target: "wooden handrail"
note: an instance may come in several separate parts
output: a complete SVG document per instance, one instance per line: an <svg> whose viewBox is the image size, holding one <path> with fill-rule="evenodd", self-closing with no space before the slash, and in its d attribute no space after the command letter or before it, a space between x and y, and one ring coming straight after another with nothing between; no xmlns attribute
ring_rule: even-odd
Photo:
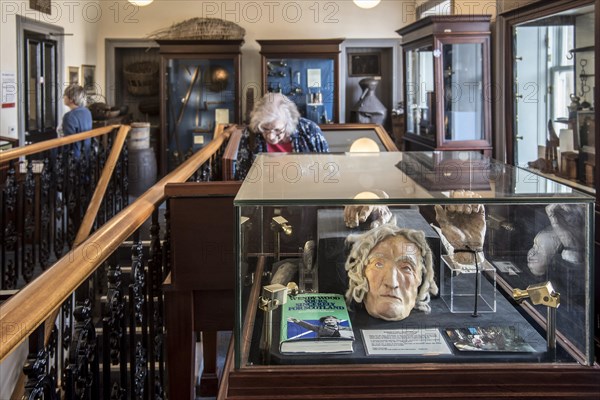
<svg viewBox="0 0 600 400"><path fill-rule="evenodd" d="M104 168L95 188L94 193L87 208L86 212L73 243L73 248L82 243L89 235L108 186L113 171L117 164L124 143L128 133L132 127L123 125L119 129L108 158L105 163Z"/></svg>
<svg viewBox="0 0 600 400"><path fill-rule="evenodd" d="M77 142L86 139L107 134L120 126L121 125L112 125L103 127L77 134L70 135L55 139L48 140L33 144L19 147L5 151L0 153L0 162L5 162L25 156L27 156L55 148Z"/></svg>
<svg viewBox="0 0 600 400"><path fill-rule="evenodd" d="M164 199L164 188L167 183L186 181L197 169L215 153L236 127L234 124L222 134L218 135L203 148L178 168L163 178L135 201L106 223L80 245L74 248L18 293L5 302L0 309L0 363L21 343L57 309L118 247L148 219Z"/></svg>

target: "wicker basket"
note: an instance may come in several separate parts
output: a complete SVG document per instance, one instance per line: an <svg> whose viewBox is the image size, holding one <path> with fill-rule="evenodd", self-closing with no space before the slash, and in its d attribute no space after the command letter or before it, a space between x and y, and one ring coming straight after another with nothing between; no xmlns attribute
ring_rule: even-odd
<svg viewBox="0 0 600 400"><path fill-rule="evenodd" d="M197 17L175 24L170 27L161 29L149 35L150 38L157 39L171 39L169 40L182 39L213 40L230 40L243 39L245 32L244 28L232 22L216 18L201 18Z"/></svg>
<svg viewBox="0 0 600 400"><path fill-rule="evenodd" d="M124 71L124 75L127 85L127 89L129 93L135 96L149 96L158 94L159 84L159 78L158 73L159 67L157 62L146 61L129 64Z"/></svg>

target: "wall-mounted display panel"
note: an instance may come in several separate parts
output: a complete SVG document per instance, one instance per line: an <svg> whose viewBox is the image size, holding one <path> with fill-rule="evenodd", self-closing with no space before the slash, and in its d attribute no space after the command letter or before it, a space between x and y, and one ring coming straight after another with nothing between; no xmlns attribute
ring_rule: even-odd
<svg viewBox="0 0 600 400"><path fill-rule="evenodd" d="M319 124L339 122L339 79L340 45L343 39L319 39L317 40L257 40L261 47L263 92L280 92L287 96L297 105L301 115Z"/></svg>

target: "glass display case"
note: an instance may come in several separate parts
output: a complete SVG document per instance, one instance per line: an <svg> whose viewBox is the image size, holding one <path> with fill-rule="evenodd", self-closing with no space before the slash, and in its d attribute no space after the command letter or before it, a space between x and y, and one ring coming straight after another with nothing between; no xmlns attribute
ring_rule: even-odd
<svg viewBox="0 0 600 400"><path fill-rule="evenodd" d="M556 390L558 372L569 370L599 378L594 366L592 309L593 229L593 198L564 185L493 160L477 152L386 152L370 153L259 155L234 200L237 222L237 292L233 358L229 385L237 385L231 376L277 380L267 386L284 390L292 381L330 383L343 392L354 393L349 386L370 382L369 390L385 392L385 384L405 386L408 380L419 387L441 385L451 394L464 389L464 384L485 379L488 384L474 390L505 391L518 380L530 382L520 395L544 382L549 392ZM286 301L306 298L303 294L322 296L304 306L329 309L335 314L344 307L331 300L338 295L345 296L353 340L351 351L329 353L315 341L303 354L279 350L284 327L296 322L289 314ZM367 211L387 222L386 209L394 217L386 224L376 227L377 218L348 229L346 222ZM374 311L379 304L392 304L409 311L399 314ZM389 257L385 245L390 236L403 238ZM600 393L600 383L582 388ZM320 322L307 319L315 327Z"/></svg>
<svg viewBox="0 0 600 400"><path fill-rule="evenodd" d="M462 16L429 16L397 31L402 37L405 73L406 132L404 139L407 150L479 150L489 155L491 151L490 61L490 16L476 15Z"/></svg>
<svg viewBox="0 0 600 400"><path fill-rule="evenodd" d="M240 89L241 49L244 40L159 40L161 63L161 139L160 164L162 173L173 170L194 152L198 150L211 140L216 124L241 123Z"/></svg>
<svg viewBox="0 0 600 400"><path fill-rule="evenodd" d="M509 162L522 167L530 168L588 192L595 191L596 160L595 97L595 67L596 7L593 1L577 1L557 4L553 8L543 4L523 10L517 10L503 15L510 38L505 47L506 61L506 85L511 101L506 113L507 153ZM531 48L538 48L540 52L532 52Z"/></svg>
<svg viewBox="0 0 600 400"><path fill-rule="evenodd" d="M319 124L337 122L339 118L339 67L340 45L343 39L316 39L314 40L257 40L261 48L260 53L262 57L262 75L263 93L270 92L280 92L287 96L294 101L303 117L310 119Z"/></svg>

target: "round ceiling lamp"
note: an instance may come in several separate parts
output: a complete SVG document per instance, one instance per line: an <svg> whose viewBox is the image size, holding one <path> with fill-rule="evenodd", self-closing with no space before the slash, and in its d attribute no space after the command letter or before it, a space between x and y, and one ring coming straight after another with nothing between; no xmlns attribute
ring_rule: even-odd
<svg viewBox="0 0 600 400"><path fill-rule="evenodd" d="M368 9L372 8L376 6L380 3L380 0L353 0L354 3L359 7L364 9Z"/></svg>
<svg viewBox="0 0 600 400"><path fill-rule="evenodd" d="M150 4L154 1L152 0L130 0L128 1L134 5L142 7Z"/></svg>

